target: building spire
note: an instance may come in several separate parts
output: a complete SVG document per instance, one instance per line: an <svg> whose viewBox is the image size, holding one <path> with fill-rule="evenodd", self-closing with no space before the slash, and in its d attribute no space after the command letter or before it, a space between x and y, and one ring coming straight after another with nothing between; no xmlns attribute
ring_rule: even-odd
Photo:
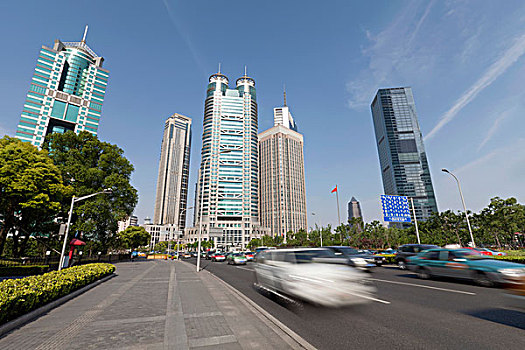
<svg viewBox="0 0 525 350"><path fill-rule="evenodd" d="M244 76L247 77L247 67L245 64L244 69Z"/></svg>
<svg viewBox="0 0 525 350"><path fill-rule="evenodd" d="M283 85L283 89L284 93L283 91L284 99L284 107L288 106L287 105L286 96L286 88L284 83Z"/></svg>
<svg viewBox="0 0 525 350"><path fill-rule="evenodd" d="M218 74L221 74L221 64L219 61L218 68Z"/></svg>
<svg viewBox="0 0 525 350"><path fill-rule="evenodd" d="M85 28L84 35L83 33L82 43L86 44L84 43L86 43L86 39L88 30L88 25L86 25Z"/></svg>

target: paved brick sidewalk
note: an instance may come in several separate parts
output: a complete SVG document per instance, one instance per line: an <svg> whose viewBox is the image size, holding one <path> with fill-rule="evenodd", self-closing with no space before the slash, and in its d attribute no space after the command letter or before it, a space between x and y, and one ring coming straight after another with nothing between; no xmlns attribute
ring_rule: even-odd
<svg viewBox="0 0 525 350"><path fill-rule="evenodd" d="M37 319L6 335L0 339L0 349L54 349L270 349L302 349L293 339L263 316L217 278L206 271L196 274L194 266L183 262L165 261L130 262L117 264L117 276L58 307Z"/></svg>

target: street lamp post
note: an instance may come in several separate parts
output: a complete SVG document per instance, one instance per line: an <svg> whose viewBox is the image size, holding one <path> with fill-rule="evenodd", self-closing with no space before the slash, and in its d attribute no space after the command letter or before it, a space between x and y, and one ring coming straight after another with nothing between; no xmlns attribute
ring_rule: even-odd
<svg viewBox="0 0 525 350"><path fill-rule="evenodd" d="M177 241L177 260L181 260L179 258L179 251L180 241L180 237L178 234ZM189 208L184 208L180 213L181 216L185 211L195 208L193 207L187 207Z"/></svg>
<svg viewBox="0 0 525 350"><path fill-rule="evenodd" d="M69 213L68 220L66 226L66 231L64 235L64 238L58 270L59 271L61 270L64 264L65 255L65 250L70 227L71 220L73 211L74 203L81 201L99 194L108 194L112 193L112 190L108 188L109 189L104 189L103 191L95 193L81 197L76 198L78 197L73 196L72 199Z"/></svg>
<svg viewBox="0 0 525 350"><path fill-rule="evenodd" d="M203 164L201 178L202 179L201 184L201 189L200 193L201 197L201 200L199 212L200 217L199 222L198 240L197 261L197 272L201 271L200 270L200 261L201 256L200 252L201 248L202 221L202 217L203 217L202 213L204 196L204 188L205 190L204 184L205 172L207 164L209 164L210 158L211 160L211 154L204 162ZM233 150L224 150L218 153L219 154L229 153ZM211 182L209 186L210 187L211 186ZM209 231L209 227L208 225L208 229ZM207 224L210 225L210 223Z"/></svg>
<svg viewBox="0 0 525 350"><path fill-rule="evenodd" d="M464 199L461 188L460 183L458 179L454 174L447 170L448 169L443 168L442 171L449 174L456 180L458 187L464 210L467 223L473 246L474 247L476 247L469 219Z"/></svg>
<svg viewBox="0 0 525 350"><path fill-rule="evenodd" d="M322 231L323 230L319 230L320 238L320 245L322 248L323 244ZM312 212L312 214L311 212L312 216L315 216L316 214Z"/></svg>

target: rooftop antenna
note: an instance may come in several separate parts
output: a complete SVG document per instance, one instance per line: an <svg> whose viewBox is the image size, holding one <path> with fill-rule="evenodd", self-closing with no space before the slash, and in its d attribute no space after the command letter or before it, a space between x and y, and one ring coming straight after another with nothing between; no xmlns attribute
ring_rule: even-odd
<svg viewBox="0 0 525 350"><path fill-rule="evenodd" d="M245 64L244 71L244 76L247 77L247 67Z"/></svg>
<svg viewBox="0 0 525 350"><path fill-rule="evenodd" d="M284 96L284 104L285 108L287 106L286 95L286 89L285 84L283 84Z"/></svg>
<svg viewBox="0 0 525 350"><path fill-rule="evenodd" d="M221 63L219 62L218 70L218 74L221 74Z"/></svg>
<svg viewBox="0 0 525 350"><path fill-rule="evenodd" d="M85 43L86 42L86 38L88 29L88 25L86 25L85 28L84 34L82 39L82 43Z"/></svg>

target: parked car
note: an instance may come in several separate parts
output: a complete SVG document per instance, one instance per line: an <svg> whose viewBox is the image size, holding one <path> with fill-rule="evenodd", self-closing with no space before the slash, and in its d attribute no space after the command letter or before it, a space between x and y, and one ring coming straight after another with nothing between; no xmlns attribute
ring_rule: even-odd
<svg viewBox="0 0 525 350"><path fill-rule="evenodd" d="M192 257L192 255L188 252L183 252L181 255L182 258L184 259L188 259Z"/></svg>
<svg viewBox="0 0 525 350"><path fill-rule="evenodd" d="M378 255L373 255L365 252L361 252L354 248L346 246L327 246L326 248L332 251L336 257L343 257L347 259L348 265L358 268L365 271L370 271L373 267L382 265L385 259L385 258Z"/></svg>
<svg viewBox="0 0 525 350"><path fill-rule="evenodd" d="M407 265L410 270L416 272L420 278L426 279L435 276L441 276L472 280L479 285L486 286L492 286L496 284L521 284L525 283L525 265L501 260L496 260L469 249L431 249L420 253L415 256L407 258Z"/></svg>
<svg viewBox="0 0 525 350"><path fill-rule="evenodd" d="M221 252L215 252L215 253L211 255L211 260L217 262L221 262L226 260L226 256Z"/></svg>
<svg viewBox="0 0 525 350"><path fill-rule="evenodd" d="M405 270L408 257L414 256L423 251L428 249L439 248L439 247L435 245L413 244L406 244L399 247L395 259L396 263L400 269Z"/></svg>
<svg viewBox="0 0 525 350"><path fill-rule="evenodd" d="M243 253L239 252L230 252L226 257L227 262L228 264L239 265L245 265L247 262L247 260Z"/></svg>
<svg viewBox="0 0 525 350"><path fill-rule="evenodd" d="M487 248L480 248L484 251L488 253L488 255L495 256L506 256L507 254L503 252L498 251Z"/></svg>
<svg viewBox="0 0 525 350"><path fill-rule="evenodd" d="M293 249L267 250L259 253L255 267L257 286L262 290L271 292L285 298L301 300L324 306L340 306L365 303L372 299L375 288L366 282L366 274L346 264L344 259L340 259L342 263L333 264L339 259L333 258L334 253L326 248L297 248Z"/></svg>

